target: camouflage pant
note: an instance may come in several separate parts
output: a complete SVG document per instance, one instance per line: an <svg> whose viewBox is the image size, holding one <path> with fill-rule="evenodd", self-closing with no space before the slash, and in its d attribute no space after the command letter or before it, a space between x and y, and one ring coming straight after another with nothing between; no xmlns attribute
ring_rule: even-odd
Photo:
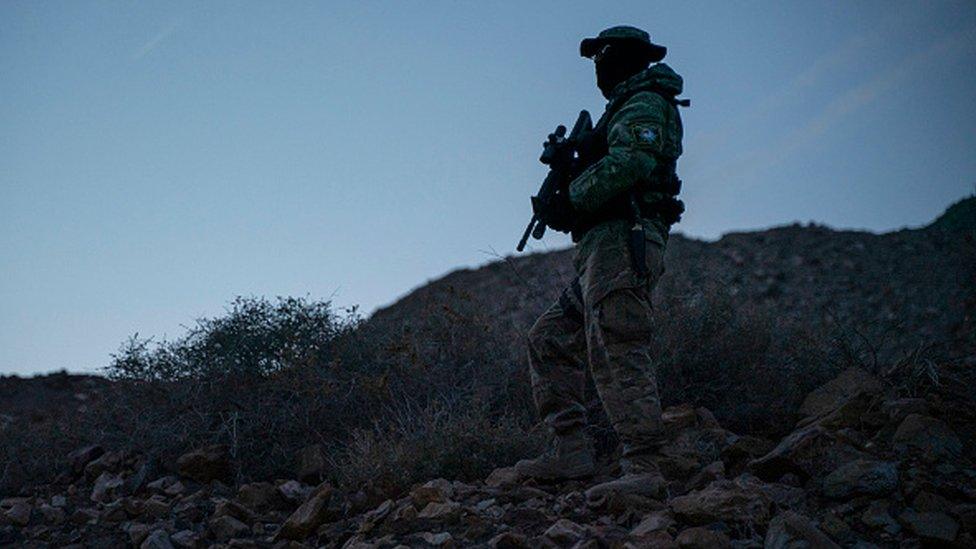
<svg viewBox="0 0 976 549"><path fill-rule="evenodd" d="M661 433L661 408L650 350L651 322L651 293L663 269L663 245L649 239L645 242L649 275L641 279L634 272L624 236L626 228L612 227L595 236L597 242L582 242L576 261L577 277L561 296L536 322L529 332L529 355L534 398L540 415L557 434L571 432L586 425L583 398L587 363L605 411L622 443L624 455L643 453L659 446Z"/></svg>

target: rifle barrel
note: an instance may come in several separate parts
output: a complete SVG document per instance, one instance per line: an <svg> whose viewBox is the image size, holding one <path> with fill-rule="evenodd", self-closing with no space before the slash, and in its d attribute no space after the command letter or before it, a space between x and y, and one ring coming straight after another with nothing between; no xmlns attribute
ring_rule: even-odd
<svg viewBox="0 0 976 549"><path fill-rule="evenodd" d="M519 252L523 251L526 245L528 239L530 235L533 231L538 220L537 214L533 214L533 215L520 240L517 246L516 250Z"/></svg>

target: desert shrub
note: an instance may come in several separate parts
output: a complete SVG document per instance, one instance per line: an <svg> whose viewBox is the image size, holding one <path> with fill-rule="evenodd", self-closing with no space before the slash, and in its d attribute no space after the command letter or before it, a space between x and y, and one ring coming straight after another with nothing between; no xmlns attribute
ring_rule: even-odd
<svg viewBox="0 0 976 549"><path fill-rule="evenodd" d="M139 339L138 334L125 343L107 368L106 373L114 379L149 381L170 381L182 379L233 376L261 376L271 374L291 366L317 364L329 360L340 337L355 328L359 320L353 309L345 315L336 314L329 302L316 302L301 298L278 298L276 302L261 298L237 297L222 317L198 319L183 337L173 341L154 342L150 339Z"/></svg>
<svg viewBox="0 0 976 549"><path fill-rule="evenodd" d="M329 474L342 485L362 486L366 470L374 472L376 490L400 489L423 475L466 477L478 475L536 447L537 437L524 434L531 420L530 392L522 364L511 360L508 335L462 301L454 307L432 306L416 326L404 325L395 331L367 325L351 311L337 312L327 303L297 298L237 298L222 317L198 320L182 338L159 342L133 337L123 345L106 372L116 381L103 405L82 419L89 440L114 448L127 448L161 457L164 463L197 446L222 442L230 447L240 480L292 476L298 451L310 444L321 444L336 469Z"/></svg>
<svg viewBox="0 0 976 549"><path fill-rule="evenodd" d="M466 480L482 478L496 467L507 465L541 451L545 437L539 433L526 430L518 420L508 415L494 415L482 406L471 406L467 403L439 403L423 409L400 408L379 419L371 429L353 431L350 442L339 452L336 464L339 485L361 487L374 499L381 499L408 489L412 484L435 478Z"/></svg>
<svg viewBox="0 0 976 549"><path fill-rule="evenodd" d="M29 487L51 481L58 472L64 470L64 457L84 440L69 422L54 420L37 423L27 420L11 421L8 425L0 425L0 494L11 495L27 492Z"/></svg>
<svg viewBox="0 0 976 549"><path fill-rule="evenodd" d="M824 331L792 319L780 318L759 304L739 302L722 284L713 281L690 293L667 296L656 312L655 331L653 344L662 399L665 405L690 402L709 408L723 425L733 431L773 435L788 431L795 421L795 411L805 395L840 370Z"/></svg>

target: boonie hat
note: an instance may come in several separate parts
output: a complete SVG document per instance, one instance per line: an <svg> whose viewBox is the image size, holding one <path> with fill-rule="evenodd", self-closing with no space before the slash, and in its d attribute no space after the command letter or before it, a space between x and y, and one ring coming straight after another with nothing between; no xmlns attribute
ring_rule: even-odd
<svg viewBox="0 0 976 549"><path fill-rule="evenodd" d="M580 45L580 54L584 57L592 57L606 44L618 42L626 42L644 51L648 58L649 62L657 62L662 60L667 52L667 48L653 43L647 32L632 26L615 26L602 31L594 38L585 38Z"/></svg>

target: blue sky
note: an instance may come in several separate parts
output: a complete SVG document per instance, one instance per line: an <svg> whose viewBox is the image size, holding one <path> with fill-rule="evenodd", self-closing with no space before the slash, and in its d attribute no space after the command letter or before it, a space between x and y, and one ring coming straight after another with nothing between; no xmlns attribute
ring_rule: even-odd
<svg viewBox="0 0 976 549"><path fill-rule="evenodd" d="M95 370L132 333L174 337L195 317L218 314L235 295L303 295L373 309L454 268L479 265L512 251L529 214L528 198L545 174L537 159L544 136L558 123L571 123L579 109L603 110L591 63L578 57L578 40L614 24L640 25L671 50L666 61L684 76L692 108L684 111L686 154L679 163L689 212L675 230L700 237L797 221L882 231L925 224L953 201L974 192L976 170L976 5L972 2L577 2L9 2L0 5L0 371ZM537 251L568 246L568 238L558 234L531 245Z"/></svg>

